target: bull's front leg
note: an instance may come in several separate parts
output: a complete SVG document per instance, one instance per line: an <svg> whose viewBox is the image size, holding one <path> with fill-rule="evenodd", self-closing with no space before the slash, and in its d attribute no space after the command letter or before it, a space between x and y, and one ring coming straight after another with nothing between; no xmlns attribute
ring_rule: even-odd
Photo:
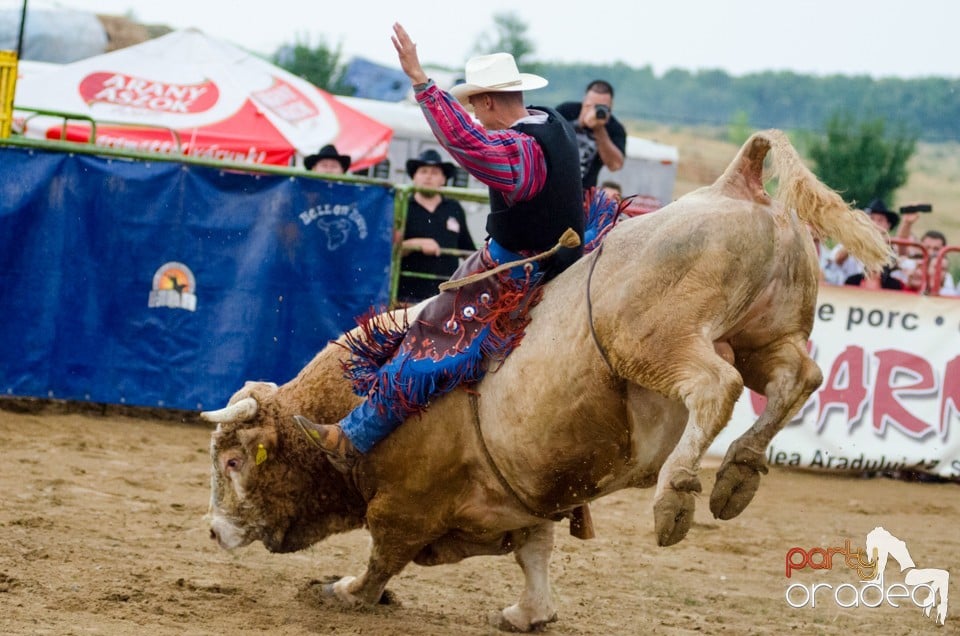
<svg viewBox="0 0 960 636"><path fill-rule="evenodd" d="M439 533L434 531L430 521L407 510L396 511L386 497L375 497L368 506L367 520L371 537L371 549L366 571L360 577L346 576L333 583L324 586L323 590L326 595L335 597L349 606L373 605L379 602L388 581L403 570L425 546L436 539Z"/></svg>
<svg viewBox="0 0 960 636"><path fill-rule="evenodd" d="M754 425L731 444L718 471L715 484L710 497L710 510L717 519L728 520L740 514L752 499L759 485L760 474L767 472L765 449L772 439L802 407L812 392L822 383L822 373L807 353L805 339L803 336L775 342L762 350L743 356L744 376L747 386L767 397L766 407Z"/></svg>
<svg viewBox="0 0 960 636"><path fill-rule="evenodd" d="M384 559L374 541L366 570L360 577L346 576L333 583L324 585L322 589L325 595L335 598L349 606L354 607L377 604L383 595L387 583L394 575L398 574L411 559L407 559L402 565L398 565L400 559Z"/></svg>
<svg viewBox="0 0 960 636"><path fill-rule="evenodd" d="M515 557L523 572L525 585L517 603L491 615L490 624L504 631L517 632L541 631L546 624L558 620L549 577L549 564L554 542L554 522L544 522L528 529L528 534L515 551Z"/></svg>

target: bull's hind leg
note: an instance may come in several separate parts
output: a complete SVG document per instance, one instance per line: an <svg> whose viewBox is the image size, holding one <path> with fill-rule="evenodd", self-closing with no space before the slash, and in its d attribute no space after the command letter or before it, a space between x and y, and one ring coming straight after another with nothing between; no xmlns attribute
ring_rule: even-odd
<svg viewBox="0 0 960 636"><path fill-rule="evenodd" d="M554 522L546 522L530 528L525 540L515 551L515 557L524 574L525 585L517 603L491 615L490 620L492 625L504 631L519 632L539 631L547 624L557 619L549 577L549 564L554 541Z"/></svg>
<svg viewBox="0 0 960 636"><path fill-rule="evenodd" d="M822 381L822 372L806 352L804 339L793 339L786 341L780 340L759 351L746 354L738 351L746 385L767 397L767 404L762 414L751 428L731 444L720 467L710 499L710 508L716 518L728 520L742 512L752 499L759 485L760 474L767 472L765 450L772 439L799 410Z"/></svg>

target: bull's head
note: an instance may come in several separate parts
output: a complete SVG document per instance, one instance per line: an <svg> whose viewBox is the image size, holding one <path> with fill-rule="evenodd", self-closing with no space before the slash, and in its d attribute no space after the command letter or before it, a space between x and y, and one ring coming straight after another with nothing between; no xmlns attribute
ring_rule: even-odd
<svg viewBox="0 0 960 636"><path fill-rule="evenodd" d="M208 514L211 536L224 550L238 548L259 540L272 552L288 552L303 549L332 533L361 526L362 514L356 515L357 504L348 505L349 492L345 491L343 480L300 435L283 405L277 386L272 383L248 383L223 409L201 413L201 418L217 425L211 439L211 496Z"/></svg>

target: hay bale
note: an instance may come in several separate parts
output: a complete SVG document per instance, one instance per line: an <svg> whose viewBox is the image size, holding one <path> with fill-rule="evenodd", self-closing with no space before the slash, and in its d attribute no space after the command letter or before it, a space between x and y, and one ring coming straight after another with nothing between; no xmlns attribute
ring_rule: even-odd
<svg viewBox="0 0 960 636"><path fill-rule="evenodd" d="M102 24L107 35L107 52L131 46L169 33L173 30L165 25L146 25L138 23L124 16L106 15L97 14L97 17Z"/></svg>

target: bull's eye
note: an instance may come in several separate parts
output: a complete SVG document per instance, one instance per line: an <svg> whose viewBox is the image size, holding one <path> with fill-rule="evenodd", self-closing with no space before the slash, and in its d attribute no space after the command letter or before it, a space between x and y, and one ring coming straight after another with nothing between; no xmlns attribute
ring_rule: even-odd
<svg viewBox="0 0 960 636"><path fill-rule="evenodd" d="M462 315L466 320L470 320L475 316L477 312L476 308L470 305L462 307Z"/></svg>
<svg viewBox="0 0 960 636"><path fill-rule="evenodd" d="M239 466L239 461L235 458L231 458L226 462L226 466L228 469L232 469L236 470Z"/></svg>

